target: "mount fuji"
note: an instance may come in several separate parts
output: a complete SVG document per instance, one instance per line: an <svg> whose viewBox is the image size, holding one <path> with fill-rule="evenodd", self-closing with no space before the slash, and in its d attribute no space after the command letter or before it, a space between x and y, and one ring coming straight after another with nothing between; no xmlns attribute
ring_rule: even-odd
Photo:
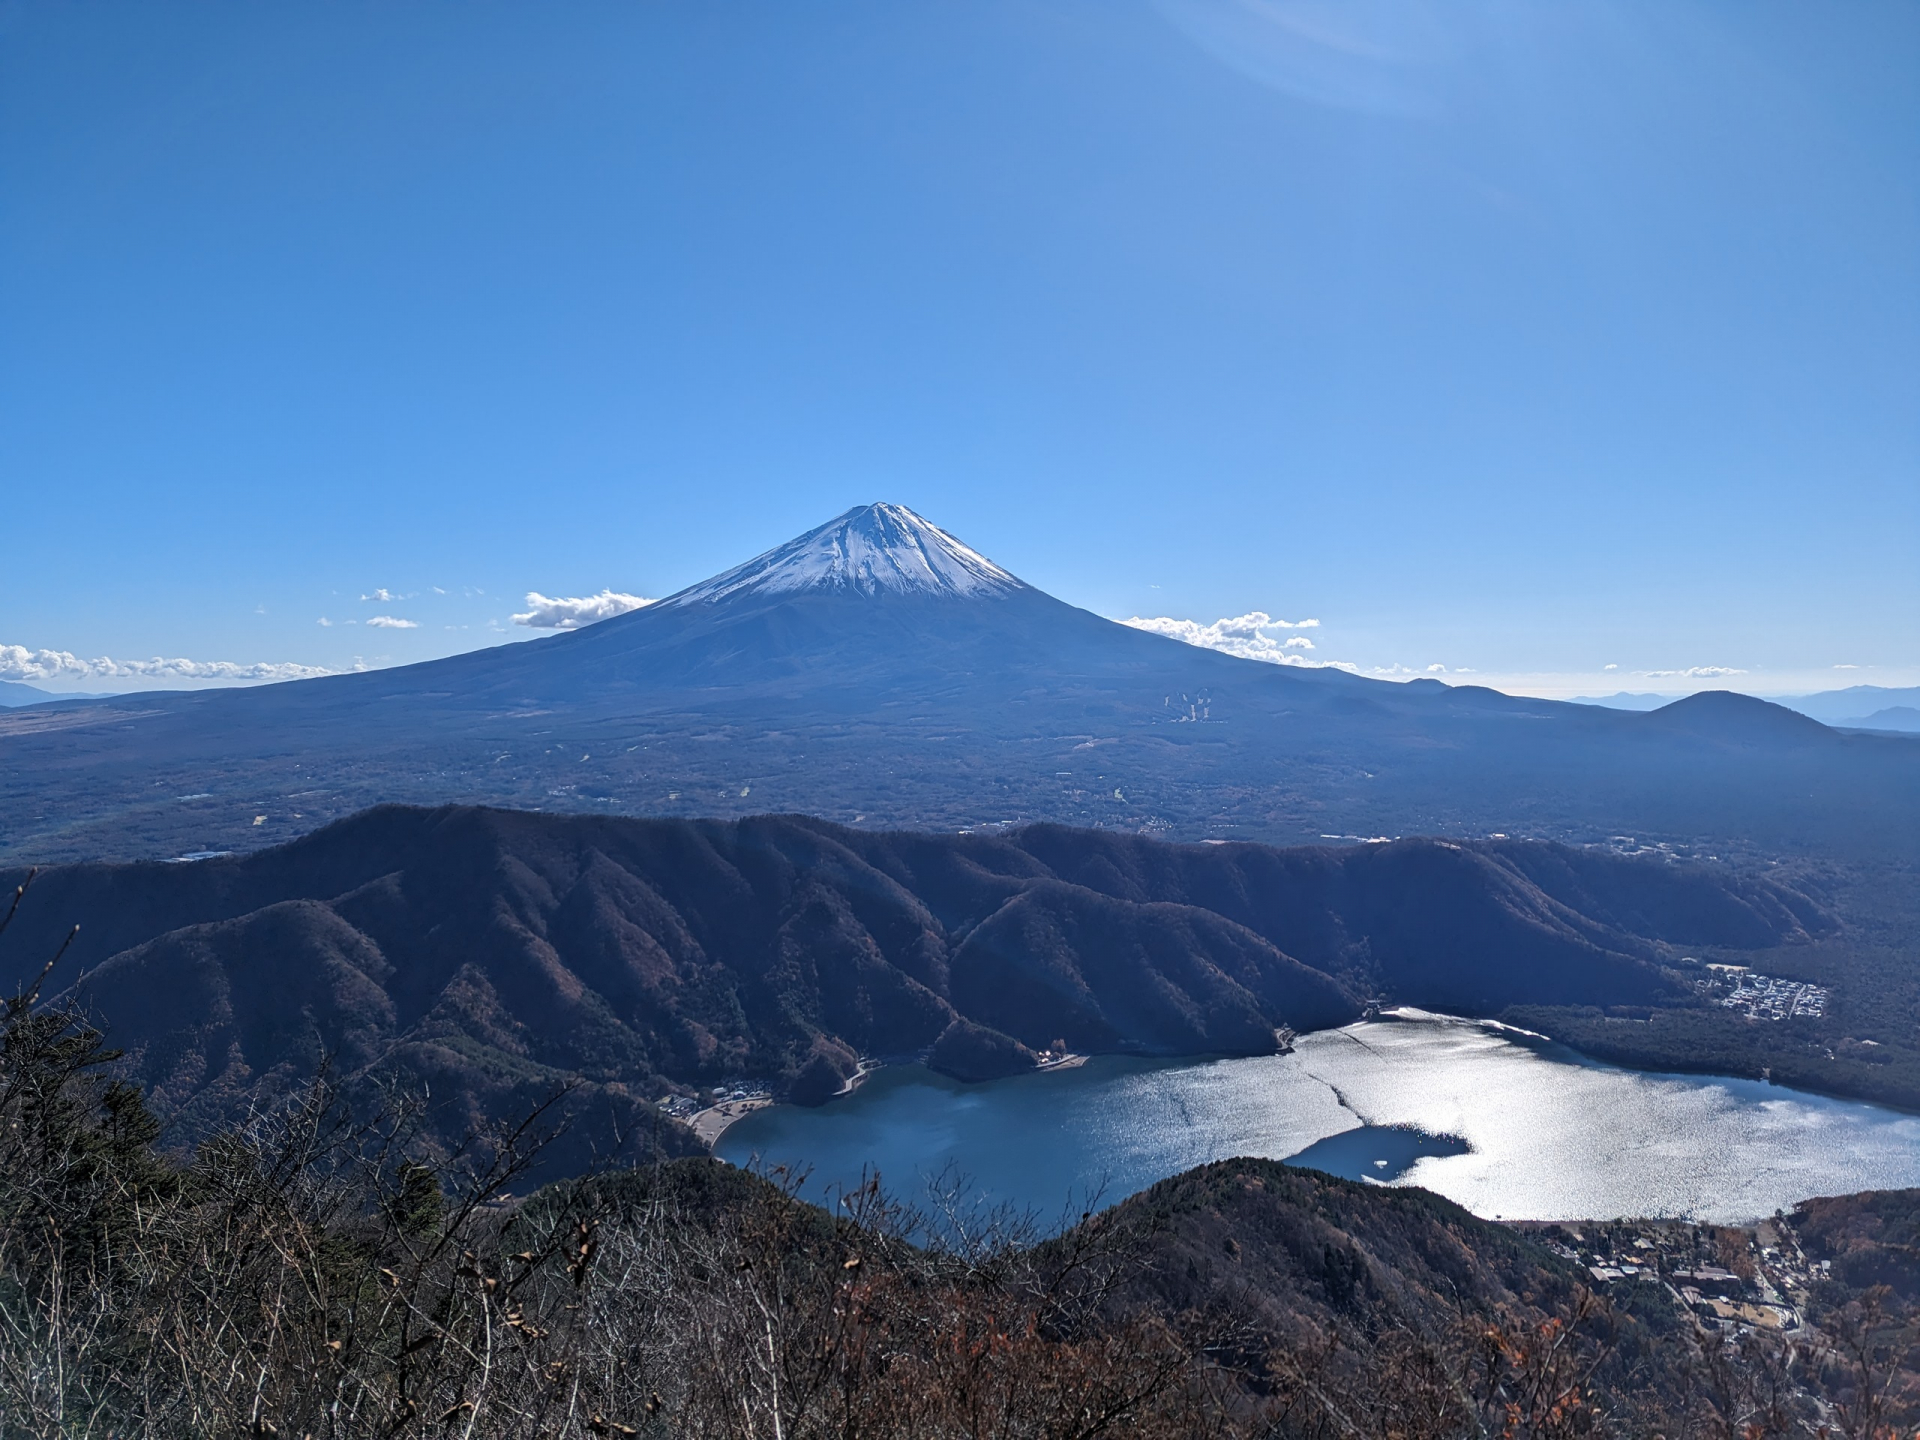
<svg viewBox="0 0 1920 1440"><path fill-rule="evenodd" d="M1402 684L1230 657L1109 621L1038 590L904 506L863 505L750 561L643 608L571 632L417 665L239 690L139 696L0 714L0 856L24 860L140 858L259 848L379 802L475 802L594 813L730 817L781 810L864 826L973 829L1043 820L1192 839L1247 838L1276 842L1405 834L1507 834L1672 847L1920 856L1920 744L1894 736L1841 734L1767 703L1721 692L1640 714L1528 699L1425 679Z"/></svg>
<svg viewBox="0 0 1920 1440"><path fill-rule="evenodd" d="M685 607L740 596L794 594L811 590L862 594L933 595L966 598L1004 596L1028 587L1000 567L905 507L879 502L851 510L811 532L667 599L668 607Z"/></svg>

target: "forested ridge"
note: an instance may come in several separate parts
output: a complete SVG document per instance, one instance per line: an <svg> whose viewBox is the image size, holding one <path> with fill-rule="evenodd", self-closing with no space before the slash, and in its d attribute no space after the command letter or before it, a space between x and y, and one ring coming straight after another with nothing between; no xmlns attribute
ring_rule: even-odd
<svg viewBox="0 0 1920 1440"><path fill-rule="evenodd" d="M1047 825L992 836L860 831L793 816L722 822L563 816L477 809L380 807L273 850L188 864L78 865L41 871L22 906L10 971L15 980L75 922L82 930L53 984L102 1026L160 1112L185 1132L218 1127L313 1076L323 1063L357 1096L394 1082L432 1090L443 1137L519 1113L562 1086L568 1113L600 1149L683 1151L693 1142L649 1102L740 1078L807 1102L833 1094L864 1056L917 1055L970 1080L1030 1067L1042 1048L1180 1055L1271 1053L1280 1033L1347 1023L1371 1000L1488 1016L1514 1005L1650 1005L1688 1002L1687 978L1671 966L1675 946L1767 947L1785 952L1835 928L1823 906L1792 886L1731 871L1538 843L1411 841L1356 847L1191 846Z"/></svg>

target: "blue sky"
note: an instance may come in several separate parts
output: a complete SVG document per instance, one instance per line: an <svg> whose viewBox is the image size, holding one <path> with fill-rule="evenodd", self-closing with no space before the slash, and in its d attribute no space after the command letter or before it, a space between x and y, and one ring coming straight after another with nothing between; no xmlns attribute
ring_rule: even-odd
<svg viewBox="0 0 1920 1440"><path fill-rule="evenodd" d="M666 594L868 499L905 502L1037 585L1109 616L1318 618L1313 656L1384 674L1427 670L1549 693L1735 685L1763 693L1920 680L1920 7L1902 3L1143 0L372 6L34 5L0 2L0 648L330 668L406 661L536 633L511 621L527 595Z"/></svg>

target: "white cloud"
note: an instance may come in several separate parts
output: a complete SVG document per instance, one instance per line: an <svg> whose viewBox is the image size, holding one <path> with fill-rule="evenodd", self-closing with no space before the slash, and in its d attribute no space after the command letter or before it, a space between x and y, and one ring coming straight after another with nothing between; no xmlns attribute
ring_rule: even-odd
<svg viewBox="0 0 1920 1440"><path fill-rule="evenodd" d="M1610 663L1603 666L1603 671L1611 672L1616 670L1619 668L1617 663Z"/></svg>
<svg viewBox="0 0 1920 1440"><path fill-rule="evenodd" d="M1857 664L1834 664L1832 668L1838 670L1852 670L1860 668Z"/></svg>
<svg viewBox="0 0 1920 1440"><path fill-rule="evenodd" d="M511 616L515 624L531 628L571 630L619 616L655 603L651 599L605 589L597 595L582 597L548 597L534 591L526 594L527 612Z"/></svg>
<svg viewBox="0 0 1920 1440"><path fill-rule="evenodd" d="M1745 669L1721 666L1697 666L1684 669L1668 670L1655 670L1638 672L1650 678L1717 678L1748 673Z"/></svg>
<svg viewBox="0 0 1920 1440"><path fill-rule="evenodd" d="M1457 55L1461 28L1452 22L1455 7L1410 3L1315 3L1299 0L1156 0L1155 9L1204 53L1251 80L1308 103L1373 114L1408 116L1433 113L1444 101L1443 79L1453 71L1445 62Z"/></svg>
<svg viewBox="0 0 1920 1440"><path fill-rule="evenodd" d="M1119 623L1196 646L1264 662L1317 668L1326 663L1307 660L1299 652L1313 650L1313 642L1304 636L1292 635L1281 638L1268 632L1319 628L1319 619L1288 621L1257 611L1236 617L1224 618L1205 625L1197 621L1162 617L1131 617Z"/></svg>
<svg viewBox="0 0 1920 1440"><path fill-rule="evenodd" d="M16 645L0 645L0 680L27 682L54 680L143 679L202 680L250 680L271 681L310 678L338 673L327 668L289 663L242 664L159 657L138 661L116 661L108 657L86 660L68 652L43 649L32 650Z"/></svg>
<svg viewBox="0 0 1920 1440"><path fill-rule="evenodd" d="M379 615L370 618L364 622L367 626L376 628L405 629L418 628L418 622L408 619L383 615Z"/></svg>
<svg viewBox="0 0 1920 1440"><path fill-rule="evenodd" d="M384 603L390 603L412 597L397 594L384 587L380 587L369 593L360 595L360 600Z"/></svg>

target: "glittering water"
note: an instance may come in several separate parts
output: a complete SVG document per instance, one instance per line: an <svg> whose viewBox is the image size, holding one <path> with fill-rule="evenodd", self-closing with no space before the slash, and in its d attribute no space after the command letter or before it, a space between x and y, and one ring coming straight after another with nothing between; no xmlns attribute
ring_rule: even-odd
<svg viewBox="0 0 1920 1440"><path fill-rule="evenodd" d="M1633 1072L1591 1062L1566 1049L1480 1023L1405 1012L1395 1017L1303 1037L1292 1055L1196 1062L1099 1057L1076 1069L963 1087L916 1066L881 1070L852 1096L812 1110L781 1105L757 1112L725 1132L717 1149L725 1159L811 1166L813 1194L858 1182L863 1166L876 1167L891 1188L910 1193L947 1165L967 1174L980 1194L1054 1215L1077 1214L1092 1190L1108 1203L1194 1165L1239 1154L1283 1159L1365 1125L1382 1129L1314 1152L1326 1168L1426 1186L1489 1218L1680 1216L1727 1221L1763 1216L1812 1195L1920 1185L1920 1116L1738 1080Z"/></svg>

